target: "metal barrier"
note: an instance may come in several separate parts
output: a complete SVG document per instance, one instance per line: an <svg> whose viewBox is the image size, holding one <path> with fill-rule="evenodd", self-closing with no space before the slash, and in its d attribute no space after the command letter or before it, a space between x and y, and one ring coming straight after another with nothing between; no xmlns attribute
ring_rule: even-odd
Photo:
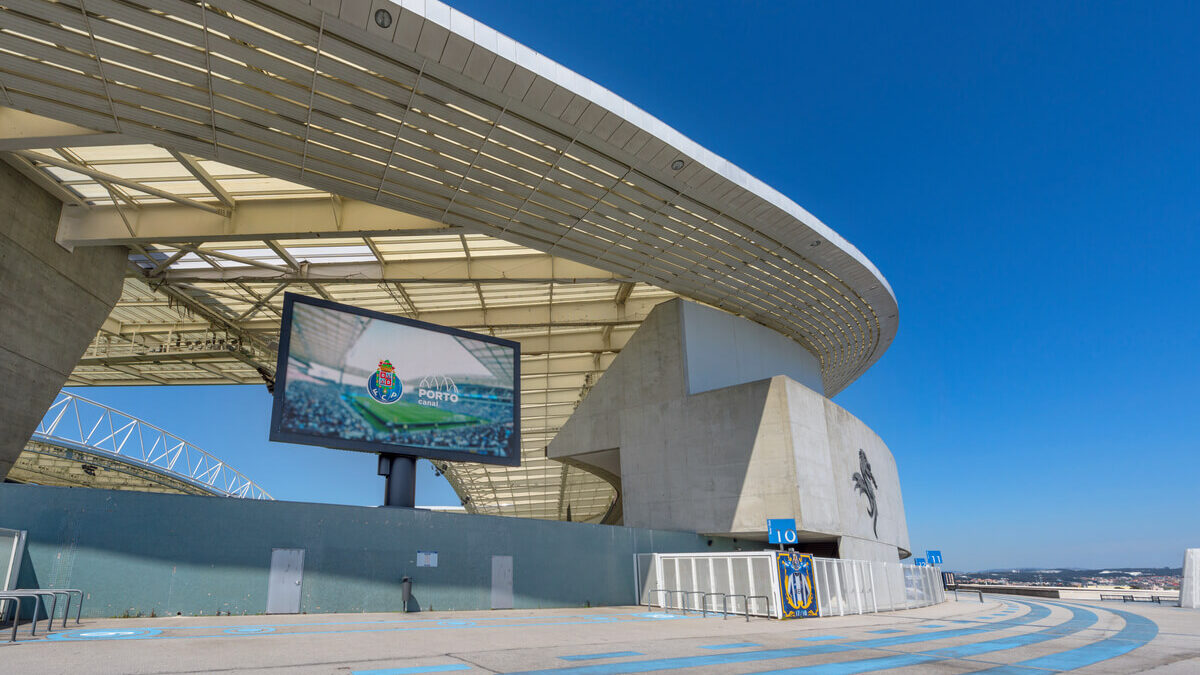
<svg viewBox="0 0 1200 675"><path fill-rule="evenodd" d="M74 594L79 594L76 616L76 625L80 625L84 595L84 591L77 589L16 589L7 591L0 591L0 620L5 619L8 611L7 602L12 601L14 609L10 642L15 641L20 620L21 600L27 598L34 599L33 621L31 623L31 635L36 635L37 622L42 608L46 608L46 596L51 598L47 614L47 630L52 631L55 617L57 613L57 602L60 595L65 597L64 610L60 624L62 629L66 629L71 607L71 601Z"/></svg>
<svg viewBox="0 0 1200 675"><path fill-rule="evenodd" d="M820 558L814 558L814 576L816 581L820 616L858 614L916 608L944 602L945 592L938 568L872 561Z"/></svg>
<svg viewBox="0 0 1200 675"><path fill-rule="evenodd" d="M668 605L671 591L667 589L655 588L646 592L647 599L646 601L646 605L648 612L651 608L651 602L650 597L657 593L662 593L667 594L667 603L660 603L660 607L664 608L669 613Z"/></svg>
<svg viewBox="0 0 1200 675"><path fill-rule="evenodd" d="M689 610L687 598L694 595L701 595L700 609L703 617L707 617L708 607L707 598L715 596L722 596L722 608L721 613L724 620L730 613L729 603L731 598L742 598L745 620L749 622L751 613L749 609L751 600L761 599L765 605L770 606L771 596L762 595L728 594L721 592L685 591L681 590L656 588L647 591L647 595L666 594L667 602L659 605L668 615L672 607L670 598L677 594L681 597L680 609L685 615ZM652 609L653 603L648 599L646 603L647 610ZM736 602L733 609L736 613ZM713 613L717 613L714 608Z"/></svg>
<svg viewBox="0 0 1200 675"><path fill-rule="evenodd" d="M703 604L709 602L708 598L728 595L732 598L744 596L755 596L749 607L749 613L761 616L776 616L778 603L771 600L769 596L777 585L774 574L774 553L770 551L685 554L650 554L636 558L638 575L635 579L641 602L648 604L665 599L660 595L664 589L686 591L685 598L692 595L699 596ZM677 603L672 595L664 601L664 609L679 608L686 611L693 609L693 605L685 602ZM735 601L727 598L722 603L722 613L728 613L734 609L727 606ZM706 615L709 610L707 605L699 609ZM769 594L766 602L760 601L764 594Z"/></svg>
<svg viewBox="0 0 1200 675"><path fill-rule="evenodd" d="M702 596L701 601L701 605L700 609L703 610L703 604L704 600L703 596L708 595L703 591L682 591L685 601L685 612L686 614L687 605L686 600L692 596L697 595Z"/></svg>
<svg viewBox="0 0 1200 675"><path fill-rule="evenodd" d="M12 620L13 624L11 641L16 641L17 627L20 622L20 618L21 600L27 598L34 599L34 604L30 635L35 636L40 611L44 604L41 594L33 592L23 591L4 591L0 593L0 599L13 600L15 607Z"/></svg>
<svg viewBox="0 0 1200 675"><path fill-rule="evenodd" d="M777 618L782 617L782 601L774 550L750 552L688 554L650 554L645 561L637 558L638 582L642 589L640 598L648 608L657 601L666 612L676 607L685 613L693 609L688 599L694 595L701 596L701 613L707 617L709 597L722 596L722 615L736 614L736 600L740 598L744 601L743 612L748 621L751 614ZM945 601L945 590L938 568L859 560L814 558L813 578L820 616L859 614L923 607Z"/></svg>
<svg viewBox="0 0 1200 675"><path fill-rule="evenodd" d="M749 606L748 597L744 594L728 594L727 599L739 597L743 599L743 604L745 612L746 620L748 623L749 619ZM736 602L734 605L734 609L736 612ZM726 611L726 616L728 615L728 611Z"/></svg>
<svg viewBox="0 0 1200 675"><path fill-rule="evenodd" d="M702 599L702 616L707 617L707 599L711 596L721 596L722 600L722 611L723 619L725 614L727 614L727 598L725 593L719 592L712 592L708 593L705 593Z"/></svg>
<svg viewBox="0 0 1200 675"><path fill-rule="evenodd" d="M978 595L979 602L984 602L983 598L982 591L974 590L967 590L963 592L973 593L977 593ZM958 601L959 599L959 589L956 585L953 589L955 600Z"/></svg>
<svg viewBox="0 0 1200 675"><path fill-rule="evenodd" d="M15 604L17 609L16 615L12 623L12 633L9 642L16 642L17 636L17 630L19 622L16 617L19 617L19 599L0 595L0 617L7 616L8 607L7 603L11 602Z"/></svg>

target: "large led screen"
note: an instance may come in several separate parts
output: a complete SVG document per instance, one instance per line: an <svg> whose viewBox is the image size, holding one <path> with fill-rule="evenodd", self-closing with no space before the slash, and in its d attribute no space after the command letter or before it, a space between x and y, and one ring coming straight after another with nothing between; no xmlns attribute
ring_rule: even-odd
<svg viewBox="0 0 1200 675"><path fill-rule="evenodd" d="M416 455L431 458L519 466L519 344L509 341L292 294L285 296L270 439L352 450Z"/></svg>

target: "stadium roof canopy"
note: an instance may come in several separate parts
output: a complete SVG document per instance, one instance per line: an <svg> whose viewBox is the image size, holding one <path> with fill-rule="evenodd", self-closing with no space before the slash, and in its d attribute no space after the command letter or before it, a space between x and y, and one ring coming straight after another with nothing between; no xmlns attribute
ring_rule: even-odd
<svg viewBox="0 0 1200 675"><path fill-rule="evenodd" d="M65 202L58 238L65 246L123 245L131 250L123 296L73 374L69 385L257 383L272 372L284 289L521 341L524 461L521 469L452 465L446 474L473 511L548 518L598 519L613 502L613 489L597 477L546 459L542 450L654 304L678 295L749 318L792 337L820 359L826 396L842 390L883 355L897 330L897 303L885 279L859 251L794 202L602 87L434 0L394 4L380 0L130 0L4 0L0 19L0 154Z"/></svg>

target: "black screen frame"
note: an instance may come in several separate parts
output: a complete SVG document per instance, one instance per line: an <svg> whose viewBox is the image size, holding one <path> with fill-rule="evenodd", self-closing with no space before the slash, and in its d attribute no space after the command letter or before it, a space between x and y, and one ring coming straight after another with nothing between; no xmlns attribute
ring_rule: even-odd
<svg viewBox="0 0 1200 675"><path fill-rule="evenodd" d="M519 467L521 458L520 361L520 346L518 342L370 310L288 292L284 297L269 436L270 441L292 443L352 451L409 455L431 459ZM514 363L513 402L513 419L514 427L505 456L475 455L466 451L444 451L427 448L322 436L283 431L280 427L287 382L287 363L289 357L293 310L296 303L345 313L492 344L513 349Z"/></svg>

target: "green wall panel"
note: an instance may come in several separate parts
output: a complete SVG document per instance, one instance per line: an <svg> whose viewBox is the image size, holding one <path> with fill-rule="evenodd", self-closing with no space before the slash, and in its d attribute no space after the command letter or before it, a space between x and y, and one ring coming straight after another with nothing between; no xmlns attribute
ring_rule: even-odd
<svg viewBox="0 0 1200 675"><path fill-rule="evenodd" d="M83 609L86 616L255 614L265 612L271 549L305 548L302 606L304 612L380 612L401 610L400 580L405 575L413 577L413 603L410 608L445 610L489 609L492 555L508 555L514 558L514 608L620 605L634 604L634 553L733 550L737 540L712 539L689 533L415 510L264 501L8 484L0 484L0 527L28 530L28 544L20 580L22 587L78 587L89 593ZM417 550L439 552L438 568L415 567Z"/></svg>

